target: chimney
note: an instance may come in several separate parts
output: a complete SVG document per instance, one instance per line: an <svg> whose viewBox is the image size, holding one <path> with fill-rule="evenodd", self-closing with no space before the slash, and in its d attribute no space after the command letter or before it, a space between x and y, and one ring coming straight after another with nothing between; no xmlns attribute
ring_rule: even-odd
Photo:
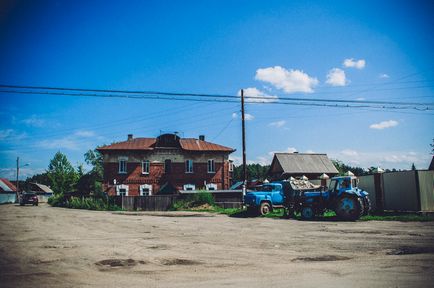
<svg viewBox="0 0 434 288"><path fill-rule="evenodd" d="M204 141L205 141L205 135L199 135L199 140Z"/></svg>
<svg viewBox="0 0 434 288"><path fill-rule="evenodd" d="M128 134L127 141L132 141L133 139L133 134Z"/></svg>

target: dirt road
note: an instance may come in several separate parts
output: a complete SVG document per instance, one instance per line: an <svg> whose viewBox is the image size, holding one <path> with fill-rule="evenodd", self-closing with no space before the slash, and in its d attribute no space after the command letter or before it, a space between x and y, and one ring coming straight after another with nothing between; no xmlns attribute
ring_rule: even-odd
<svg viewBox="0 0 434 288"><path fill-rule="evenodd" d="M368 222L305 222L293 220L256 218L232 218L227 216L202 213L158 213L154 215L128 215L116 213L54 208L44 205L37 207L22 207L14 205L0 205L0 282L3 287L244 287L432 287L434 278L434 223Z"/></svg>

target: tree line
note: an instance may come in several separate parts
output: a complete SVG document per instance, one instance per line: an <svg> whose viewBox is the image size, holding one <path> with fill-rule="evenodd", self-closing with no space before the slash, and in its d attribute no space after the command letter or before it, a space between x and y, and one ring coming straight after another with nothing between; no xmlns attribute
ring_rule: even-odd
<svg viewBox="0 0 434 288"><path fill-rule="evenodd" d="M75 169L67 158L67 156L59 151L54 156L50 161L48 168L44 173L37 174L27 178L24 184L24 190L30 186L30 183L39 183L49 186L53 191L55 195L59 195L67 193L74 193L82 195L98 195L102 193L103 168L102 159L102 155L96 150L89 150L84 155L85 162L93 168L87 172L84 171L83 165L80 165Z"/></svg>

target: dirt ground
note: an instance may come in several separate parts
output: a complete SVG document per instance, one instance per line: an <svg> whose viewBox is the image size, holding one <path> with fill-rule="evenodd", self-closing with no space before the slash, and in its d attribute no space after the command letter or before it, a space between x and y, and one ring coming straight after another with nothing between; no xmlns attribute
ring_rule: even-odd
<svg viewBox="0 0 434 288"><path fill-rule="evenodd" d="M47 205L21 207L14 204L0 205L0 287L268 287L433 287L434 273L434 223L370 222L340 222L318 221L306 222L294 220L257 218L234 218L223 215L172 212L156 213L118 213L52 208Z"/></svg>

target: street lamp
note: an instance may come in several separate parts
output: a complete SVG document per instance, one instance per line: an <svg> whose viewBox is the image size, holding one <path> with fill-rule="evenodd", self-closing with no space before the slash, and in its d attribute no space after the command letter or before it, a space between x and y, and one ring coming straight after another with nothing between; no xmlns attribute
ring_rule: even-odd
<svg viewBox="0 0 434 288"><path fill-rule="evenodd" d="M17 157L17 169L16 184L16 188L17 200L19 196L19 169L23 167L29 166L30 164L31 163L27 163L25 164L20 166L19 161L19 157Z"/></svg>

